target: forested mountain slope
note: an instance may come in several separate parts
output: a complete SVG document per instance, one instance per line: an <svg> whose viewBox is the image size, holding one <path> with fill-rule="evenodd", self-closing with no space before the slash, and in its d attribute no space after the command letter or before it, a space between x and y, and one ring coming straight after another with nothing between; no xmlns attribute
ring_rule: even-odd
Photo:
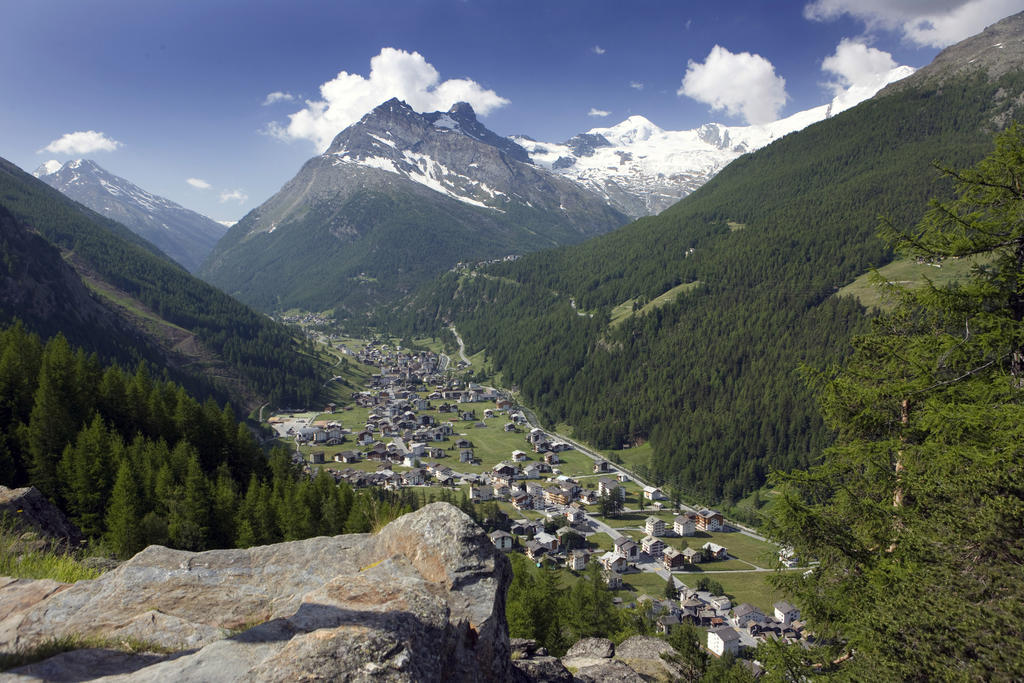
<svg viewBox="0 0 1024 683"><path fill-rule="evenodd" d="M832 297L836 289L871 267L883 265L892 257L876 234L881 215L901 226L916 222L930 197L949 193L931 162L964 167L978 160L990 149L993 133L1020 118L1024 76L1019 56L1024 22L1019 14L942 53L947 67L904 79L898 88L733 162L708 184L667 211L578 246L529 255L516 262L444 276L435 289L421 293L406 310L407 327L429 328L453 320L472 351L486 348L508 383L516 385L546 420L571 422L579 435L605 448L652 440L652 477L709 500L734 499L762 485L770 469L805 467L830 439L797 367L802 363L818 368L835 359L850 334L865 325L864 311L854 301ZM645 303L688 282L667 304L641 311Z"/></svg>
<svg viewBox="0 0 1024 683"><path fill-rule="evenodd" d="M4 226L2 323L20 317L35 331L46 336L61 331L75 343L106 358L131 363L144 359L168 367L173 376L201 394L212 391L248 408L268 400L286 403L309 400L319 387L316 365L288 330L192 276L126 228L95 213L0 158L0 219Z"/></svg>

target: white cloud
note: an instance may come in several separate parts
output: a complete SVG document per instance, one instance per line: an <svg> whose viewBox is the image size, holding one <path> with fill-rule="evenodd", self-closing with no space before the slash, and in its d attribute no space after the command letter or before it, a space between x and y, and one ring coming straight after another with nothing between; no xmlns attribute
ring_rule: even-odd
<svg viewBox="0 0 1024 683"><path fill-rule="evenodd" d="M754 124L770 122L778 119L780 111L788 98L785 89L785 80L776 74L772 63L759 55L744 52L735 54L718 45L714 45L703 64L689 60L686 73L677 94L687 96L711 106L713 110L725 110L730 116L742 115L748 123Z"/></svg>
<svg viewBox="0 0 1024 683"><path fill-rule="evenodd" d="M595 45L592 49L593 52L598 55L602 55L606 53L608 51L598 45Z"/></svg>
<svg viewBox="0 0 1024 683"><path fill-rule="evenodd" d="M630 85L631 88L638 90L643 90L644 88L644 83L636 81L631 81L629 85Z"/></svg>
<svg viewBox="0 0 1024 683"><path fill-rule="evenodd" d="M185 181L194 188L206 190L211 188L211 185L207 182L201 179L195 178L189 178Z"/></svg>
<svg viewBox="0 0 1024 683"><path fill-rule="evenodd" d="M230 201L236 201L240 204L245 202L249 196L239 189L236 189L231 191L222 191L219 198L221 203L224 203Z"/></svg>
<svg viewBox="0 0 1024 683"><path fill-rule="evenodd" d="M833 20L847 14L863 22L869 32L880 30L892 30L900 32L906 39L920 46L945 47L977 33L989 25L1022 9L1021 0L920 0L896 2L892 0L814 0L804 7L804 15L807 19L819 21Z"/></svg>
<svg viewBox="0 0 1024 683"><path fill-rule="evenodd" d="M57 139L52 141L45 147L38 152L44 151L59 154L67 154L71 155L86 154L101 151L113 151L122 146L122 143L107 137L104 133L91 130L87 131L79 131L68 133Z"/></svg>
<svg viewBox="0 0 1024 683"><path fill-rule="evenodd" d="M838 45L834 54L824 58L821 68L824 72L834 74L834 79L824 84L832 91L833 97L831 104L833 114L839 113L871 97L887 84L913 73L914 69L908 66L899 66L889 53L867 46L864 42L844 38Z"/></svg>
<svg viewBox="0 0 1024 683"><path fill-rule="evenodd" d="M862 42L844 38L837 47L835 53L823 60L822 70L834 74L838 79L828 84L836 94L851 86L869 84L883 77L898 66L889 53L868 46Z"/></svg>
<svg viewBox="0 0 1024 683"><path fill-rule="evenodd" d="M469 79L452 79L441 82L438 71L417 52L408 52L392 48L383 48L379 54L371 59L369 78L342 71L333 79L320 86L321 100L307 100L305 108L290 115L288 125L272 124L267 128L271 134L286 140L306 139L312 141L320 151L325 150L337 133L358 120L371 109L393 97L403 100L415 110L423 112L448 109L457 101L466 101L482 116L509 103L507 99Z"/></svg>
<svg viewBox="0 0 1024 683"><path fill-rule="evenodd" d="M262 106L267 106L284 101L293 101L296 97L289 92L276 91L268 94L262 104Z"/></svg>
<svg viewBox="0 0 1024 683"><path fill-rule="evenodd" d="M610 111L602 110L595 108L591 108L589 112L588 111L588 116L597 117L607 117L611 113Z"/></svg>

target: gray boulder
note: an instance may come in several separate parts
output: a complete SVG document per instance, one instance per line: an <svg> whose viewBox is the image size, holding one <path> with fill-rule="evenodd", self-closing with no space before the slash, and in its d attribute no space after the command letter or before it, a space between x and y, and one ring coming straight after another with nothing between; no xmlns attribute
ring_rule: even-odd
<svg viewBox="0 0 1024 683"><path fill-rule="evenodd" d="M363 534L314 539L254 548L193 553L152 546L99 579L36 589L41 598L32 604L25 584L0 585L0 608L7 602L16 607L0 623L0 652L33 646L55 637L77 635L114 642L131 638L174 653L144 658L99 650L50 660L9 672L17 676L59 679L61 665L70 672L82 659L94 660L96 674L117 681L161 681L341 679L355 681L383 678L398 681L453 680L505 681L519 677L512 665L505 616L505 594L511 578L510 564L469 517L450 504L435 503L392 522L375 535Z"/></svg>
<svg viewBox="0 0 1024 683"><path fill-rule="evenodd" d="M606 638L584 638L571 646L562 659L563 664L570 669L579 670L605 663L615 654L614 644Z"/></svg>
<svg viewBox="0 0 1024 683"><path fill-rule="evenodd" d="M615 659L624 663L645 678L660 680L677 680L681 674L675 666L665 661L661 655L674 653L674 649L664 640L660 638L647 636L633 636L620 643L616 649Z"/></svg>

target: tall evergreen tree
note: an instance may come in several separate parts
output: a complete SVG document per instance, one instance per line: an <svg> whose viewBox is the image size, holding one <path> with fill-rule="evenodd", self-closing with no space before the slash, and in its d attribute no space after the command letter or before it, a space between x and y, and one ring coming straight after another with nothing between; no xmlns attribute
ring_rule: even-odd
<svg viewBox="0 0 1024 683"><path fill-rule="evenodd" d="M105 512L108 504L117 462L123 447L118 436L108 430L102 418L97 413L89 425L80 431L74 443L65 447L58 469L62 494L72 519L87 537L98 538L105 529Z"/></svg>
<svg viewBox="0 0 1024 683"><path fill-rule="evenodd" d="M210 533L211 497L208 482L201 469L198 458L193 449L189 460L182 490L182 497L172 505L168 525L171 539L176 547L189 550L203 550L209 547Z"/></svg>
<svg viewBox="0 0 1024 683"><path fill-rule="evenodd" d="M123 559L130 557L144 547L146 541L139 523L142 516L142 506L139 486L133 471L132 461L128 458L123 458L120 464L111 494L109 507L106 516L107 533L105 537L107 542L118 557Z"/></svg>
<svg viewBox="0 0 1024 683"><path fill-rule="evenodd" d="M33 399L33 405L28 424L27 436L30 453L30 473L33 484L48 497L57 501L60 492L58 464L66 445L72 441L79 429L83 426L80 419L81 411L76 401L79 393L75 381L75 360L70 346L63 335L58 334L45 347L41 361L38 383Z"/></svg>
<svg viewBox="0 0 1024 683"><path fill-rule="evenodd" d="M778 581L794 595L818 636L841 643L846 652L838 674L856 680L1017 679L1024 677L1024 540L1024 281L1024 129L1015 126L997 138L995 151L971 170L945 172L955 183L956 199L934 204L914 231L903 233L884 228L905 254L937 263L949 258L979 258L970 278L951 287L892 292L899 302L895 312L879 318L872 333L856 339L853 354L841 370L822 381L824 417L837 431L837 444L826 452L823 463L809 472L778 478L784 492L773 514L773 536L819 564L806 577L785 575Z"/></svg>

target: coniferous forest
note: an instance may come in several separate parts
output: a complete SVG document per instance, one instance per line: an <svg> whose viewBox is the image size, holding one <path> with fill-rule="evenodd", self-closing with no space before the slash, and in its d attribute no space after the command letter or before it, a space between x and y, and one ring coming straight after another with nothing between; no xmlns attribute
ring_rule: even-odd
<svg viewBox="0 0 1024 683"><path fill-rule="evenodd" d="M121 225L83 207L0 158L0 224L5 230L0 242L0 282L9 277L16 293L19 278L55 277L55 273L74 270L45 309L39 301L23 302L20 307L9 308L0 296L0 322L7 323L17 316L38 333L48 336L58 331L108 360L132 364L144 360L166 367L171 375L197 395L242 396L253 402L256 396L279 404L306 403L317 394L319 369L309 346L301 343L285 328L196 278ZM200 350L184 360L174 352L182 337L194 337ZM62 311L60 305L68 302L100 311L85 321L80 310Z"/></svg>
<svg viewBox="0 0 1024 683"><path fill-rule="evenodd" d="M301 476L287 449L275 449L267 456L259 446L259 437L237 419L231 405L196 401L178 384L156 378L144 362L131 373L117 366L102 366L95 355L71 347L61 334L44 343L18 323L0 333L0 466L6 486L33 485L68 514L96 549L104 549L123 559L154 543L189 550L250 546L319 535L366 531L420 505L417 496L368 491L357 493L324 473L313 479Z"/></svg>
<svg viewBox="0 0 1024 683"><path fill-rule="evenodd" d="M525 256L515 262L448 274L435 287L424 291L405 309L405 330L433 330L454 321L472 353L484 348L507 384L517 387L546 423L569 422L579 436L605 449L651 441L655 451L648 475L702 501L733 501L763 486L770 471L808 467L833 437L818 413L800 367L820 368L843 357L849 337L868 328L865 312L856 301L833 296L839 287L892 259L892 253L876 235L881 215L896 225L913 225L933 196L948 196L950 187L931 164L964 165L978 161L990 147L996 122L1014 116L1010 93L1024 91L1024 76L1013 72L991 81L981 76L951 77L879 97L735 161L695 193L657 217L646 218L583 245ZM643 305L677 286L691 285L666 304L643 313Z"/></svg>

